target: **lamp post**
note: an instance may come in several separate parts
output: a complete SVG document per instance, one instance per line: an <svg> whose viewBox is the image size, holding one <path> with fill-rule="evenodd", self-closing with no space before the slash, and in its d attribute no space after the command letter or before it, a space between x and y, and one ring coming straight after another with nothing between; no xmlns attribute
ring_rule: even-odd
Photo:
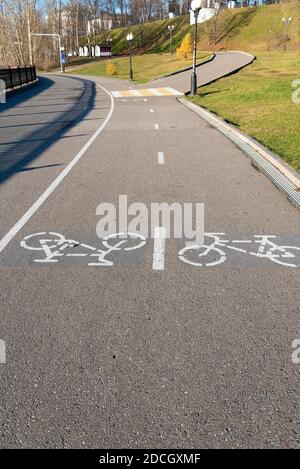
<svg viewBox="0 0 300 469"><path fill-rule="evenodd" d="M288 26L292 19L291 17L287 18L282 18L282 21L285 27L285 31L284 44L284 51L286 51L287 44L288 34L287 35Z"/></svg>
<svg viewBox="0 0 300 469"><path fill-rule="evenodd" d="M112 38L107 38L106 41L109 46L110 44L110 52L112 56L112 43L111 45L112 41Z"/></svg>
<svg viewBox="0 0 300 469"><path fill-rule="evenodd" d="M133 75L132 62L132 58L131 43L133 39L133 35L132 33L128 33L126 37L127 40L129 44L130 62L130 70L129 77L130 75L130 80L133 80Z"/></svg>
<svg viewBox="0 0 300 469"><path fill-rule="evenodd" d="M270 51L271 39L272 29L270 29L269 32L268 47L268 53Z"/></svg>
<svg viewBox="0 0 300 469"><path fill-rule="evenodd" d="M170 56L172 53L172 33L175 27L174 25L168 25L168 29L170 33Z"/></svg>
<svg viewBox="0 0 300 469"><path fill-rule="evenodd" d="M191 96L195 95L197 91L197 79L196 68L197 46L197 22L199 13L202 6L202 0L193 0L191 3L191 10L193 11L194 15L195 22L194 37L193 59L193 69L191 79Z"/></svg>
<svg viewBox="0 0 300 469"><path fill-rule="evenodd" d="M42 36L53 37L58 40L59 48L59 53L60 67L61 73L64 73L64 70L62 58L62 50L63 50L61 46L61 37L59 34L51 33L31 33L31 36Z"/></svg>

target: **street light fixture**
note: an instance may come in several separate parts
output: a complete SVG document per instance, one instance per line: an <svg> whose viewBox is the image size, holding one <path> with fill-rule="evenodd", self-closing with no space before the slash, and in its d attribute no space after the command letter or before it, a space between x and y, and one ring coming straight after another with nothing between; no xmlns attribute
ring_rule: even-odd
<svg viewBox="0 0 300 469"><path fill-rule="evenodd" d="M288 26L292 19L291 17L287 18L282 18L282 21L285 27L285 31L284 44L284 51L286 51L287 44L288 34L287 35Z"/></svg>
<svg viewBox="0 0 300 469"><path fill-rule="evenodd" d="M112 38L107 38L106 41L108 44L109 45L110 43L110 53L112 56Z"/></svg>
<svg viewBox="0 0 300 469"><path fill-rule="evenodd" d="M270 50L271 40L272 30L271 28L269 31L268 47L268 53Z"/></svg>
<svg viewBox="0 0 300 469"><path fill-rule="evenodd" d="M64 73L64 69L62 59L62 53L63 49L61 46L61 37L59 34L53 33L31 33L31 36L42 36L53 37L58 40L59 48L59 53L60 67L61 73Z"/></svg>
<svg viewBox="0 0 300 469"><path fill-rule="evenodd" d="M126 37L127 40L129 44L130 61L130 80L133 80L133 76L132 61L132 56L131 43L133 39L133 35L132 33L128 33Z"/></svg>
<svg viewBox="0 0 300 469"><path fill-rule="evenodd" d="M193 0L191 3L191 10L193 11L194 15L195 22L194 37L193 59L193 69L191 79L191 96L195 96L195 95L197 91L197 80L196 67L197 45L197 23L198 17L200 10L202 7L202 0Z"/></svg>
<svg viewBox="0 0 300 469"><path fill-rule="evenodd" d="M168 29L170 33L170 54L172 54L172 33L175 27L175 25L168 25Z"/></svg>

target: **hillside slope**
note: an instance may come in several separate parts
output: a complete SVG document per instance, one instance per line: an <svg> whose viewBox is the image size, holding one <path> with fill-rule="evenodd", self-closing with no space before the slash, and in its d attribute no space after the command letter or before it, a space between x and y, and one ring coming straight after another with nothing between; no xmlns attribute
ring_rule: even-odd
<svg viewBox="0 0 300 469"><path fill-rule="evenodd" d="M287 48L295 50L300 49L300 0L294 1L296 2L274 5L266 5L255 8L244 8L237 10L225 10L218 19L211 20L207 25L203 25L202 30L202 37L201 44L205 47L216 50L229 49L263 51L267 50L270 42L270 50L282 50L284 45L285 31L282 21L283 17L287 18L292 16L292 20L288 27L288 39ZM217 29L217 34L213 33L214 29Z"/></svg>
<svg viewBox="0 0 300 469"><path fill-rule="evenodd" d="M276 5L267 5L254 8L243 8L223 11L215 18L201 25L199 29L199 44L202 50L222 50L226 49L251 50L267 50L270 39L270 50L279 50L283 48L284 30L282 23L282 17L293 17L288 29L288 49L300 50L300 0L295 0L294 2ZM108 37L112 39L113 55L126 54L128 50L126 35L129 30L133 32L134 37L133 46L135 53L164 53L169 52L169 36L168 25L175 24L173 36L173 49L179 46L183 37L187 32L192 30L188 16L184 16L171 20L163 20L134 26L130 28L120 28L101 34L97 39L98 43L104 42ZM83 38L82 44L86 43Z"/></svg>

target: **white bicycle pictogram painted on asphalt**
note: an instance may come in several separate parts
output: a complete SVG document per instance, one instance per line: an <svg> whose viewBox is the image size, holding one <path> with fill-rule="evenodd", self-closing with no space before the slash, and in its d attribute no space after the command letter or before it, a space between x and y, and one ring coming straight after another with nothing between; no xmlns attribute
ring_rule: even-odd
<svg viewBox="0 0 300 469"><path fill-rule="evenodd" d="M209 267L219 265L225 262L227 258L226 251L227 249L260 258L265 258L277 264L287 267L300 267L300 247L279 245L273 241L277 237L274 235L253 235L254 240L229 240L221 236L226 236L226 233L205 233L205 238L211 238L211 243L204 243L201 247L197 246L188 246L180 250L178 254L181 261L194 266L201 266ZM257 251L248 250L241 247L237 247L237 245L252 245L253 242L260 245ZM285 261L288 259L293 259L293 262ZM294 263L296 258L297 263Z"/></svg>
<svg viewBox="0 0 300 469"><path fill-rule="evenodd" d="M102 243L106 249L98 249L95 247L72 239L68 239L62 234L55 232L41 232L25 236L19 245L28 250L44 252L45 258L34 259L34 262L43 263L49 263L58 262L58 258L63 256L70 257L84 257L89 256L98 258L97 262L89 262L88 266L114 266L113 262L107 259L106 256L115 251L131 251L143 247L146 242L146 238L141 235L134 233L126 233L122 232L109 235L102 239ZM88 252L68 252L75 248L79 248Z"/></svg>
<svg viewBox="0 0 300 469"><path fill-rule="evenodd" d="M226 233L205 233L205 243L201 246L186 246L178 252L179 259L189 265L199 267L211 267L220 265L226 262L229 252L233 251L261 259L265 259L285 267L300 267L300 247L276 244L276 235L254 235L252 239L240 239L230 240L226 238ZM97 248L88 244L67 238L62 233L52 232L41 232L28 235L21 240L20 244L24 249L42 252L45 257L33 259L37 263L57 263L61 257L83 257L96 258L89 262L88 266L105 266L110 267L114 265L113 261L107 258L111 253L122 251L126 252L136 250L145 246L147 240L144 236L134 233L114 233L105 237L101 241L104 248ZM153 270L164 270L165 243L161 242L155 247L155 242L160 240L154 240L153 260ZM157 261L157 255L159 259L159 268Z"/></svg>

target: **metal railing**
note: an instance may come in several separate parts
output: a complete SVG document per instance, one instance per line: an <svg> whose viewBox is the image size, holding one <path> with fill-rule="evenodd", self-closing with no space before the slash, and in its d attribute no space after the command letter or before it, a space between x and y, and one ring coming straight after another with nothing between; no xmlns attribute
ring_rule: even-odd
<svg viewBox="0 0 300 469"><path fill-rule="evenodd" d="M19 67L11 68L13 67L4 68L0 68L0 80L4 81L6 89L12 89L19 86L30 83L36 80L36 66L25 66L23 67Z"/></svg>

